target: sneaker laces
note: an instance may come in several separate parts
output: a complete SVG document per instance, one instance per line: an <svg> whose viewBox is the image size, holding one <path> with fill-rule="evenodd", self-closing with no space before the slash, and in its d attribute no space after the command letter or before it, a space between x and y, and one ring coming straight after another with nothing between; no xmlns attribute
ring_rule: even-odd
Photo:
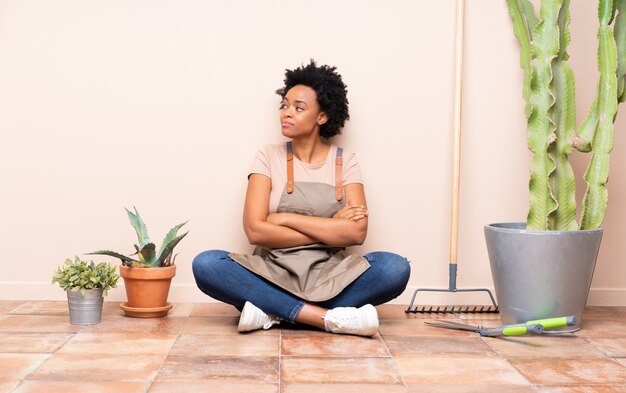
<svg viewBox="0 0 626 393"><path fill-rule="evenodd" d="M354 329L355 325L358 323L356 315L352 315L348 316L344 316L340 318L336 319L331 319L330 321L339 329L351 330Z"/></svg>
<svg viewBox="0 0 626 393"><path fill-rule="evenodd" d="M329 310L327 314L324 318L326 326L332 331L337 330L346 330L344 331L353 330L357 326L358 322L358 315L355 310L351 310L350 308L342 308L342 312L337 312L337 309Z"/></svg>
<svg viewBox="0 0 626 393"><path fill-rule="evenodd" d="M351 334L367 336L372 336L378 332L378 318L375 308L371 305L366 305L360 308L348 307L339 307L334 309L328 310L324 318L324 322L325 330L330 332L344 334Z"/></svg>

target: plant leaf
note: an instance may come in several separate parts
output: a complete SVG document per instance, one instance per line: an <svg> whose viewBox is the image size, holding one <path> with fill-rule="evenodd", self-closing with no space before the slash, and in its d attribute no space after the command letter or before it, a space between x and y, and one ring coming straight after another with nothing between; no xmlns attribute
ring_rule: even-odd
<svg viewBox="0 0 626 393"><path fill-rule="evenodd" d="M163 250L159 256L157 262L157 266L161 266L165 260L168 256L170 254L173 252L174 248L188 233L188 232L185 233L171 240L163 249Z"/></svg>
<svg viewBox="0 0 626 393"><path fill-rule="evenodd" d="M549 176L555 169L556 165L549 153L556 128L553 110L555 100L551 86L553 78L552 63L559 53L559 34L558 23L562 1L556 1L541 2L541 8L540 12L541 20L535 28L530 48L531 59L530 63L531 71L531 87L529 99L531 110L528 120L528 148L532 152L531 173L529 184L530 194L530 207L527 219L527 230L544 230L548 228L548 216L558 208L550 187Z"/></svg>
<svg viewBox="0 0 626 393"><path fill-rule="evenodd" d="M536 26L539 22L539 19L535 13L533 4L528 0L517 0L520 4L520 6L526 20L529 30L531 34L530 37L532 41L532 34Z"/></svg>
<svg viewBox="0 0 626 393"><path fill-rule="evenodd" d="M555 164L555 169L549 176L550 188L557 203L557 209L548 216L548 230L575 230L579 228L576 218L575 177L568 158L573 150L572 141L575 135L576 127L575 84L572 69L566 62L569 56L567 53L566 48L570 41L570 36L568 27L570 19L569 8L569 0L564 0L559 17L560 41L559 54L552 67L553 73L552 91L555 97L555 103L552 111L554 120L556 124L556 143L550 146L549 152Z"/></svg>
<svg viewBox="0 0 626 393"><path fill-rule="evenodd" d="M102 288L107 294L107 289L116 287L119 276L116 271L116 266L111 265L103 262L96 265L93 261L88 263L77 258L73 261L68 259L71 263L58 267L53 276L53 283L58 283L63 290L81 291L82 294L86 289Z"/></svg>
<svg viewBox="0 0 626 393"><path fill-rule="evenodd" d="M615 20L614 31L614 37L616 42L618 62L617 74L618 80L618 102L624 102L626 99L626 85L625 81L626 75L626 0L615 0L615 6L617 13Z"/></svg>
<svg viewBox="0 0 626 393"><path fill-rule="evenodd" d="M135 213L132 212L126 209L129 220L134 228L137 235L140 248L143 248L146 244L151 243L146 226L139 214L136 208L134 207Z"/></svg>
<svg viewBox="0 0 626 393"><path fill-rule="evenodd" d="M592 149L592 142L598 123L599 119L597 109L597 97L592 103L587 114L585 118L581 123L578 130L578 135L582 142L582 143L576 146L577 150L581 152L590 152Z"/></svg>
<svg viewBox="0 0 626 393"><path fill-rule="evenodd" d="M113 251L107 250L100 250L84 254L87 255L105 255L114 257L119 259L123 261L124 262L141 262L139 261L131 258L122 254Z"/></svg>
<svg viewBox="0 0 626 393"><path fill-rule="evenodd" d="M569 25L571 21L571 16L569 10L570 0L563 0L563 2L559 14L558 24L559 28L559 51L558 60L565 61L569 59L569 55L567 51L567 47L571 41L571 36L569 28Z"/></svg>
<svg viewBox="0 0 626 393"><path fill-rule="evenodd" d="M157 267L156 248L155 243L149 243L144 246L138 253L140 261L149 266L153 267Z"/></svg>
<svg viewBox="0 0 626 393"><path fill-rule="evenodd" d="M530 64L531 60L530 47L532 39L532 33L533 29L536 24L536 17L534 13L533 6L526 0L507 0L509 14L513 20L514 26L514 33L520 44L520 66L524 72L522 95L526 102L525 113L527 119L532 110L529 99L530 95L531 71ZM532 20L530 23L529 18ZM534 23L532 27L530 25Z"/></svg>
<svg viewBox="0 0 626 393"><path fill-rule="evenodd" d="M607 26L611 24L615 15L615 7L614 0L600 0L598 4L598 18L601 25L607 25Z"/></svg>
<svg viewBox="0 0 626 393"><path fill-rule="evenodd" d="M157 254L158 256L162 255L165 248L176 236L179 229L187 223L188 221L185 222L177 225L170 229L166 235Z"/></svg>
<svg viewBox="0 0 626 393"><path fill-rule="evenodd" d="M608 194L606 187L609 169L609 155L613 145L614 121L617 110L617 48L610 26L601 23L598 29L599 44L598 49L598 68L600 72L597 95L598 126L593 138L593 151L592 156L584 176L588 186L583 198L580 229L594 229L599 227L603 220ZM599 18L601 22L610 19L600 13ZM604 10L601 0L600 11Z"/></svg>

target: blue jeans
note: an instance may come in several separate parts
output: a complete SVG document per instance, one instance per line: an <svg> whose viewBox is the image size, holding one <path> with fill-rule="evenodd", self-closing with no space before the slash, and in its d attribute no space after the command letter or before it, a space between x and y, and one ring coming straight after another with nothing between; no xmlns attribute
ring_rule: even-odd
<svg viewBox="0 0 626 393"><path fill-rule="evenodd" d="M209 250L198 255L193 262L193 271L198 288L210 297L232 305L241 310L247 300L268 314L292 322L306 302L294 295L246 269L231 259L226 251L216 250ZM325 308L344 307L358 307L368 304L378 305L389 301L397 297L405 290L410 274L410 267L407 259L396 254L385 252L373 252L363 256L370 262L370 268L360 276L335 297L315 304Z"/></svg>

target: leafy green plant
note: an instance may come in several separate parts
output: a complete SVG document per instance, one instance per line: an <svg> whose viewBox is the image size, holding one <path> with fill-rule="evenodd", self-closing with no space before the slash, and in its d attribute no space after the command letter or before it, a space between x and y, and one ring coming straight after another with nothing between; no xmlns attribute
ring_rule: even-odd
<svg viewBox="0 0 626 393"><path fill-rule="evenodd" d="M174 247L189 233L187 232L179 236L177 235L178 231L186 222L174 226L166 235L157 253L156 249L156 245L150 240L146 226L139 214L136 208L134 208L134 213L126 209L128 217L138 237L138 244L134 245L136 252L128 256L109 250L100 250L89 253L86 255L103 255L112 256L120 259L123 265L130 267L154 268L170 266L174 264L176 255L173 254ZM131 256L137 256L135 259Z"/></svg>
<svg viewBox="0 0 626 393"><path fill-rule="evenodd" d="M87 290L102 288L104 296L107 296L109 288L115 288L119 277L116 271L116 267L104 262L96 264L92 261L88 262L81 260L77 255L74 260L67 258L63 266L58 266L53 275L52 283L58 283L61 288L67 291L75 291L80 290L83 295Z"/></svg>
<svg viewBox="0 0 626 393"><path fill-rule="evenodd" d="M598 50L597 54L599 75L596 97L591 105L585 118L577 129L576 124L575 88L573 71L567 62L569 55L566 50L571 38L569 30L570 17L569 8L570 0L542 0L538 16L529 0L507 0L509 13L514 23L514 32L520 43L520 66L524 70L523 95L526 101L525 115L527 119L528 137L528 146L532 153L530 187L530 207L527 220L527 230L561 230L594 229L599 227L604 217L608 196L606 185L609 171L609 155L613 146L614 123L618 104L626 99L625 77L626 73L626 0L598 0ZM582 205L580 223L576 221L575 178L568 156L576 149L581 152L591 152L592 156L584 176L587 186Z"/></svg>

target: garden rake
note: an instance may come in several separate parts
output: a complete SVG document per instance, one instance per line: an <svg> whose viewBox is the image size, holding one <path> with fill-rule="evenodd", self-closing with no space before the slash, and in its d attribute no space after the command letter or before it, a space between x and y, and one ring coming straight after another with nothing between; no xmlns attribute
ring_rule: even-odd
<svg viewBox="0 0 626 393"><path fill-rule="evenodd" d="M494 296L488 288L459 289L456 287L457 269L458 233L459 213L460 156L461 128L461 97L462 75L463 38L464 0L457 0L456 7L455 73L454 110L454 133L452 179L452 197L450 241L449 284L448 289L424 288L419 288L414 291L410 304L405 312L410 313L498 313L498 308ZM479 306L413 306L416 296L419 291L430 292L448 292L452 293L463 292L487 292L493 305Z"/></svg>

